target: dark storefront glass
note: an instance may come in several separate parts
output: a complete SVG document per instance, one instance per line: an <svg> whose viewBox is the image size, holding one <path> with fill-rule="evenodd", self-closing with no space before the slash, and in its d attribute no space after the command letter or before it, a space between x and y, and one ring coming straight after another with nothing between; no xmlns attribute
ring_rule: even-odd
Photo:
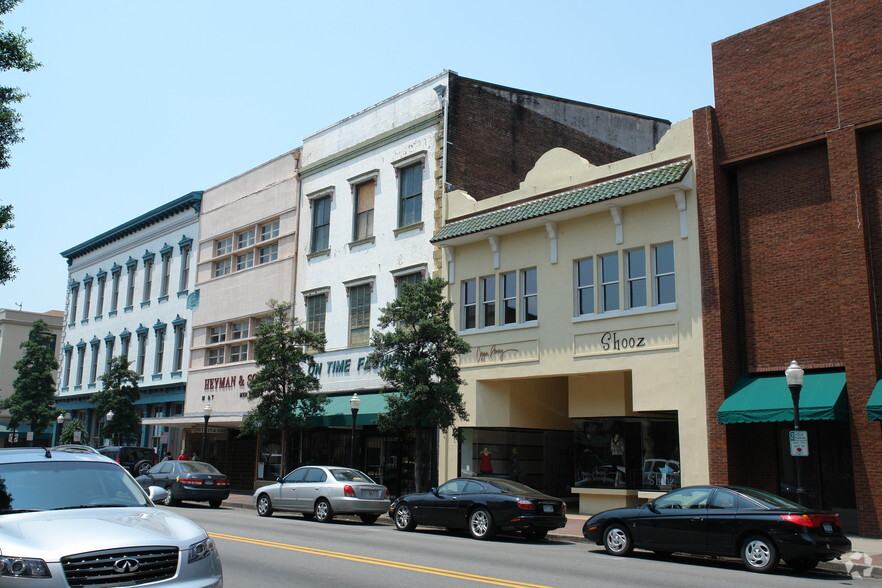
<svg viewBox="0 0 882 588"><path fill-rule="evenodd" d="M574 419L574 461L575 477L574 486L585 488L617 488L659 490L669 490L680 486L680 466L678 424L675 418L655 418L622 418Z"/></svg>

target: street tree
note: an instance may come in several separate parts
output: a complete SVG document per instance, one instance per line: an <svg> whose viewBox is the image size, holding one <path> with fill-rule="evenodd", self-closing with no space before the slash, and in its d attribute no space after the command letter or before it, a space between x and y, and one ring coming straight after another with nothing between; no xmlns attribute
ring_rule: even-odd
<svg viewBox="0 0 882 588"><path fill-rule="evenodd" d="M12 106L21 102L27 95L18 88L0 85L0 169L7 168L9 164L11 146L22 141L21 116ZM0 20L0 72L15 69L25 72L29 72L41 66L30 52L28 46L31 40L25 36L25 28L17 33L4 29ZM0 0L0 16L9 12L22 0Z"/></svg>
<svg viewBox="0 0 882 588"><path fill-rule="evenodd" d="M13 279L18 271L18 267L15 265L13 256L14 248L7 240L3 239L0 242L0 285L4 285L8 281ZM12 222L14 218L11 205L0 205L0 231L8 230L14 228Z"/></svg>
<svg viewBox="0 0 882 588"><path fill-rule="evenodd" d="M58 441L59 444L86 444L87 438L87 431L84 423L79 419L75 418L64 423ZM76 433L80 434L78 438L76 437Z"/></svg>
<svg viewBox="0 0 882 588"><path fill-rule="evenodd" d="M258 370L249 384L248 399L258 401L255 407L245 414L241 428L244 433L254 434L269 431L282 431L285 435L310 427L310 418L322 416L324 407L329 400L324 394L319 393L320 385L319 378L312 373L316 364L314 354L324 352L326 341L324 333L315 333L305 328L293 314L293 303L271 300L267 303L271 310L271 315L258 326L254 348L254 359Z"/></svg>
<svg viewBox="0 0 882 588"><path fill-rule="evenodd" d="M129 369L130 363L125 356L121 355L111 358L108 370L99 377L103 388L91 395L90 402L95 403L95 413L101 417L105 417L111 410L113 414L112 419L106 420L101 430L101 435L121 444L130 441L137 441L140 435L141 419L135 404L140 399L139 378L137 372Z"/></svg>
<svg viewBox="0 0 882 588"><path fill-rule="evenodd" d="M58 412L55 406L55 390L54 373L58 366L54 350L54 339L48 331L46 323L39 319L33 323L27 340L21 343L20 348L24 350L22 357L14 365L17 375L13 382L13 393L8 397L0 401L0 408L10 411L9 429L15 430L21 422L27 422L36 435L55 423Z"/></svg>
<svg viewBox="0 0 882 588"><path fill-rule="evenodd" d="M450 322L450 313L453 305L445 296L446 280L435 278L411 284L403 284L400 296L381 310L378 323L380 330L375 330L372 335L373 350L367 359L371 364L379 367L378 372L393 393L386 395L386 412L378 416L378 424L381 430L414 433L414 484L417 491L425 490L422 475L423 456L427 454L423 432L428 426L434 435L436 430L456 432L455 422L469 419L460 388L465 383L459 374L458 356L471 350L469 344L457 335Z"/></svg>

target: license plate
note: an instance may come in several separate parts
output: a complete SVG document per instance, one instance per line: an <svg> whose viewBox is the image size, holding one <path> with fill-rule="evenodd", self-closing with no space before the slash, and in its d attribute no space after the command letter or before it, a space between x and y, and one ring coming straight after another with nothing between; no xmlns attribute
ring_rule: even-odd
<svg viewBox="0 0 882 588"><path fill-rule="evenodd" d="M832 534L833 532L833 527L832 523L828 522L823 522L822 527L825 533Z"/></svg>
<svg viewBox="0 0 882 588"><path fill-rule="evenodd" d="M206 479L204 482L205 485L213 485L214 483L214 481L210 479Z"/></svg>
<svg viewBox="0 0 882 588"><path fill-rule="evenodd" d="M379 493L378 491L370 490L364 490L363 493L365 498L374 498L378 497Z"/></svg>
<svg viewBox="0 0 882 588"><path fill-rule="evenodd" d="M553 512L553 505L549 505L545 504L547 505L543 505L543 512L550 513L548 512Z"/></svg>

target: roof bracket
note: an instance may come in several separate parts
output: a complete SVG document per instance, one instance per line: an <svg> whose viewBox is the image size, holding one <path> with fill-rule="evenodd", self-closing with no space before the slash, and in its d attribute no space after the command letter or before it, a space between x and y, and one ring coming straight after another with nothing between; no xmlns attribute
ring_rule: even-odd
<svg viewBox="0 0 882 588"><path fill-rule="evenodd" d="M609 209L615 226L615 238L616 244L623 244L623 227L622 222L621 211L620 207L614 206Z"/></svg>
<svg viewBox="0 0 882 588"><path fill-rule="evenodd" d="M552 264L556 264L558 260L558 250L557 227L557 222L550 222L545 224L545 225L550 243L550 261Z"/></svg>
<svg viewBox="0 0 882 588"><path fill-rule="evenodd" d="M499 269L500 262L499 245L499 237L495 235L489 235L488 240L493 256L493 269Z"/></svg>

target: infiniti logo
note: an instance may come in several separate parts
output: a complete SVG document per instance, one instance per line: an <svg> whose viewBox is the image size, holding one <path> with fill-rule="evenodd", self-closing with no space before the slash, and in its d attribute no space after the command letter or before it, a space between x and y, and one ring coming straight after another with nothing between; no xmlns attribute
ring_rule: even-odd
<svg viewBox="0 0 882 588"><path fill-rule="evenodd" d="M140 567L140 564L138 560L133 558L123 558L114 562L113 566L113 570L118 573L130 573L138 571Z"/></svg>

